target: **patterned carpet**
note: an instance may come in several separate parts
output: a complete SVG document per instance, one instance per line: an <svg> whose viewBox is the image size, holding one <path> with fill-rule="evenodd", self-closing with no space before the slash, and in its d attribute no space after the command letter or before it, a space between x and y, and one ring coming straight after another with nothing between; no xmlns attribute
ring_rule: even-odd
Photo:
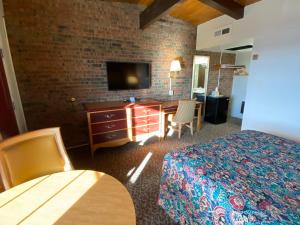
<svg viewBox="0 0 300 225"><path fill-rule="evenodd" d="M132 197L135 205L137 220L137 225L156 225L160 224L167 225L171 225L175 224L156 203L157 203L162 164L164 155L170 151L181 149L185 146L200 143L204 143L212 139L232 133L240 131L240 125L239 121L231 120L225 124L215 125L203 122L202 129L191 136L187 128L183 130L182 138L178 141L176 132L161 143L156 136L143 143L129 143L122 147L111 149L100 149L96 152L93 161L88 148L69 151L69 154L75 168L78 169L90 169L104 172L113 176L122 182L126 186Z"/></svg>

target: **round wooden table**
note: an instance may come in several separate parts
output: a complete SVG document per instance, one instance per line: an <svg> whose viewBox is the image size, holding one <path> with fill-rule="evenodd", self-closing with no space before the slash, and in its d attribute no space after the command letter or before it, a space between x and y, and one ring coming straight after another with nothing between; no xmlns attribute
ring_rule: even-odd
<svg viewBox="0 0 300 225"><path fill-rule="evenodd" d="M136 225L135 211L132 199L126 188L116 179L104 173L92 171L75 170L73 171L63 172L45 176L24 183L6 191L0 194L0 225L21 224L27 224L44 225L48 224L75 225L87 225L91 224L112 225Z"/></svg>

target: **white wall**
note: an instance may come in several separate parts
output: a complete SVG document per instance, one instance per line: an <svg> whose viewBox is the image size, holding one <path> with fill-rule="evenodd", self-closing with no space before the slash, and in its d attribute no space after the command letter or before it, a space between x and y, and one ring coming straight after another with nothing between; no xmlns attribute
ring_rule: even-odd
<svg viewBox="0 0 300 225"><path fill-rule="evenodd" d="M232 23L233 31L230 40L212 39L208 40L209 37L201 37L202 34L211 30L206 23L203 28L201 24L198 28L197 49L208 48L214 45L223 45L253 37L254 43L253 53L259 55L258 61L251 61L250 72L248 82L245 110L243 121L242 129L251 129L263 131L296 140L300 142L300 59L299 55L300 51L300 0L264 0L246 8L246 14L245 18ZM208 22L214 26L221 23L219 19Z"/></svg>
<svg viewBox="0 0 300 225"><path fill-rule="evenodd" d="M25 119L22 105L17 83L14 69L12 60L8 41L7 36L3 9L2 0L0 0L0 48L2 49L3 53L3 58L2 58L6 75L10 93L13 104L14 102L15 109L15 113L18 126L19 130L21 133L27 131L27 128Z"/></svg>
<svg viewBox="0 0 300 225"><path fill-rule="evenodd" d="M259 54L259 61L252 61L251 68L251 74L248 79L248 83L245 112L242 129L252 129L264 131L293 139L300 142L300 59L299 55L300 51L300 28L277 36L272 35L261 37L256 39L254 51Z"/></svg>

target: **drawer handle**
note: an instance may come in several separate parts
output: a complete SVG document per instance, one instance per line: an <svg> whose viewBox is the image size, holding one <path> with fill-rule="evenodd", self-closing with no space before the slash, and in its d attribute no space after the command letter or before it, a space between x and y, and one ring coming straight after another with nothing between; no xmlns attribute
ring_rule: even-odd
<svg viewBox="0 0 300 225"><path fill-rule="evenodd" d="M143 131L148 132L148 129L146 128L144 128Z"/></svg>
<svg viewBox="0 0 300 225"><path fill-rule="evenodd" d="M145 110L142 110L146 113L152 111L149 109Z"/></svg>
<svg viewBox="0 0 300 225"><path fill-rule="evenodd" d="M109 135L105 136L109 139L111 139L118 136L115 134L111 134L113 135Z"/></svg>
<svg viewBox="0 0 300 225"><path fill-rule="evenodd" d="M107 114L106 117L107 118L109 119L113 117L115 115L113 114Z"/></svg>
<svg viewBox="0 0 300 225"><path fill-rule="evenodd" d="M113 124L109 125L106 125L106 128L110 129L116 126Z"/></svg>

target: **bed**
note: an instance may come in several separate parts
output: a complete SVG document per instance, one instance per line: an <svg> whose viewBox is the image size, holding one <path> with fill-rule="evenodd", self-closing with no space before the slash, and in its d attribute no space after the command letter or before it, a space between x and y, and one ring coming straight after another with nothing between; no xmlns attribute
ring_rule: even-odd
<svg viewBox="0 0 300 225"><path fill-rule="evenodd" d="M261 132L247 130L223 138L219 138L206 144L189 146L182 150L168 153L164 158L158 203L172 219L181 224L282 224L300 224L300 145L295 142L282 138Z"/></svg>

